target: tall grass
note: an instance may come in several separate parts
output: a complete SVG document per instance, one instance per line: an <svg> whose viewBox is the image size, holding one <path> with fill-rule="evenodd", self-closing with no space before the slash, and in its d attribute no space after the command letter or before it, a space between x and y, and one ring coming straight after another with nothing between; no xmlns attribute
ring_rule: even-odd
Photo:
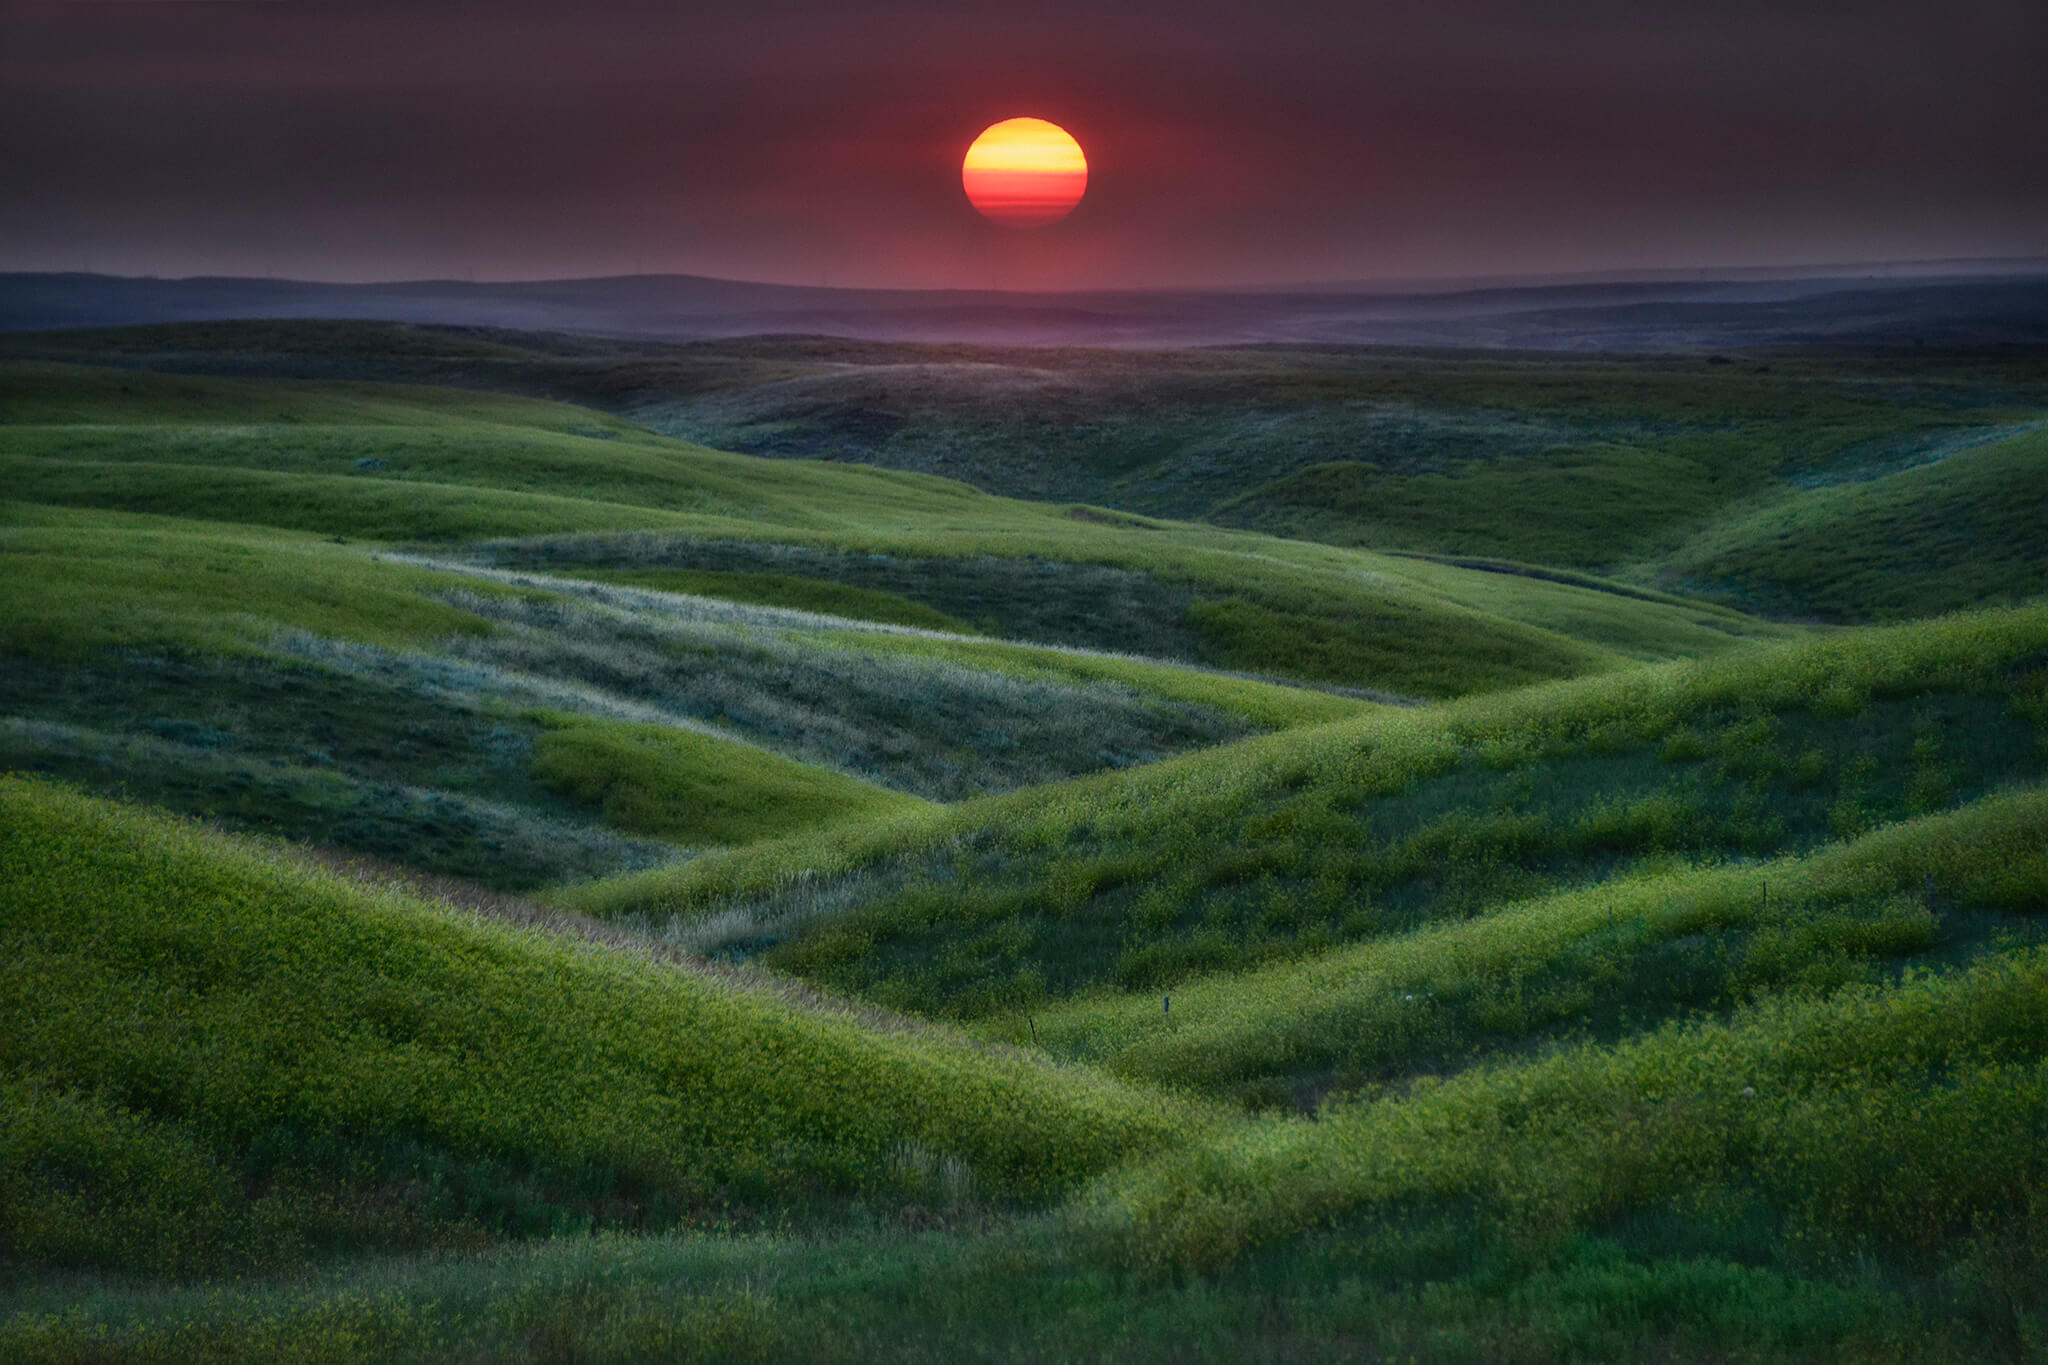
<svg viewBox="0 0 2048 1365"><path fill-rule="evenodd" d="M1326 1110L1318 1122L1257 1121L1107 1183L1104 1194L1129 1219L1132 1250L1177 1264L1225 1265L1256 1245L1337 1220L1457 1219L1529 1255L1636 1217L1667 1216L1695 1225L1705 1243L1810 1269L1838 1269L1864 1255L1905 1261L1953 1253L1973 1237L2018 1239L2019 1254L2039 1271L2048 1207L2031 1194L2048 1174L2048 1065L2048 951L1997 956L1961 973L1916 977L1894 988L1858 987L1820 1000L1767 1002L1728 1024L1674 1025L1609 1049L1569 1050L1533 1063L1475 1068L1440 1083L1419 1082L1406 1096Z"/></svg>
<svg viewBox="0 0 2048 1365"><path fill-rule="evenodd" d="M1145 761L1244 732L1242 724L1225 715L1141 694L1108 681L1062 684L910 655L861 651L770 631L692 621L674 613L552 601L459 597L462 604L514 629L491 642L451 641L450 653L514 673L571 680L682 718L707 722L794 757L932 798L947 799Z"/></svg>
<svg viewBox="0 0 2048 1365"><path fill-rule="evenodd" d="M587 600L603 608L678 623L744 626L803 638L829 648L851 648L882 655L912 655L1022 678L1075 685L1109 682L1130 686L1152 695L1235 714L1265 728L1282 728L1355 714L1363 708L1359 695L1304 688L1136 655L1132 638L1104 634L1119 648L1109 650L986 639L916 623L865 623L806 607L752 603L671 591L652 581L645 584L603 577L593 584L558 575L471 568L458 560L404 555L393 558L423 567L474 572L486 581ZM944 578L952 568L926 563L923 567ZM649 538L660 548L673 543L665 538ZM629 578L642 571L620 570ZM488 550L487 558L508 553Z"/></svg>
<svg viewBox="0 0 2048 1365"><path fill-rule="evenodd" d="M724 915L778 966L913 1009L971 1015L1007 1011L1105 984L1160 991L1176 980L1398 931L1661 857L1757 857L1798 850L1891 820L1951 807L2004 782L2039 780L2048 677L2034 662L2048 646L2048 613L2029 608L1854 635L1730 659L1572 682L1420 712L1391 711L1238 744L1137 771L979 803L889 832L802 839L583 888L572 903L592 913L701 921ZM793 923L787 897L819 898L839 878L858 885L835 915Z"/></svg>
<svg viewBox="0 0 2048 1365"><path fill-rule="evenodd" d="M159 722L171 738L9 718L0 721L0 770L55 777L88 791L203 817L218 827L402 863L423 873L453 877L501 890L522 890L660 865L683 856L674 844L626 834L580 812L571 802L554 802L521 768L476 774L480 785L494 774L506 778L497 796L483 795L443 769L435 786L342 770L330 761L291 762L228 748L198 725L180 732ZM688 810L672 812L665 828L685 830L684 846L710 841L706 830L687 828Z"/></svg>
<svg viewBox="0 0 2048 1365"><path fill-rule="evenodd" d="M1780 994L1818 994L1877 979L1890 962L1953 959L1992 949L1990 934L2048 934L2048 920L2031 922L2048 904L2048 788L1988 798L1954 813L1905 822L1808 855L1758 864L1640 874L1488 911L1476 918L1358 944L1305 961L1181 982L1174 988L1170 1015L1151 994L1088 997L982 1026L987 1033L1156 1083L1257 1097L1282 1092L1279 1081L1359 1089L1422 1072L1452 1070L1485 1053L1591 1034L1635 1031L1692 1011L1722 1009Z"/></svg>
<svg viewBox="0 0 2048 1365"><path fill-rule="evenodd" d="M441 1242L598 1223L628 1225L840 1195L923 1198L920 1172L891 1155L913 1143L960 1166L989 1200L1043 1199L1135 1151L1175 1139L1191 1116L1141 1092L1010 1054L925 1036L870 1033L855 1022L606 950L466 920L394 894L376 894L209 835L43 785L0 778L1 1014L11 1021L0 1046L8 1100L0 1146L0 1259L17 1272L66 1265L178 1273L281 1262L337 1246Z"/></svg>

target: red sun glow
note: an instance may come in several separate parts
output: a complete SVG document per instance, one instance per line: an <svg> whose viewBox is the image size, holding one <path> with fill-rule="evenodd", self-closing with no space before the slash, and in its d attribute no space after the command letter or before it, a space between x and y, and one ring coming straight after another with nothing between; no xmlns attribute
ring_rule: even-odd
<svg viewBox="0 0 2048 1365"><path fill-rule="evenodd" d="M996 223L1012 227L1038 227L1066 218L1081 199L1087 187L1087 163L1080 144L1064 129L1043 119L1020 117L1001 121L984 130L968 149L962 167L962 182L967 196L977 210Z"/></svg>

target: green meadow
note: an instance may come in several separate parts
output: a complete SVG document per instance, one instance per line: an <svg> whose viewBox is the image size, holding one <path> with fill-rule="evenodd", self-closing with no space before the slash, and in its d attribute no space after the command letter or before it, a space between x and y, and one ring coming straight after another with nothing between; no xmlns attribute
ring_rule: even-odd
<svg viewBox="0 0 2048 1365"><path fill-rule="evenodd" d="M681 345L361 323L230 323L0 337L0 1360L826 1360L2010 1361L2048 1356L2048 538L2048 368L2032 350L1603 356L1281 347L1110 353L769 338Z"/></svg>

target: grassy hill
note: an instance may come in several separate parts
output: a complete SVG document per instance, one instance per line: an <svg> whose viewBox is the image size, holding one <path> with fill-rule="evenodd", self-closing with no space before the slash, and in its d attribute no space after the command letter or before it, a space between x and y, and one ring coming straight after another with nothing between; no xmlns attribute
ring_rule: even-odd
<svg viewBox="0 0 2048 1365"><path fill-rule="evenodd" d="M355 889L220 839L32 783L5 787L9 1013L33 1024L7 1041L5 1266L21 1275L0 1339L20 1359L409 1355L699 1352L853 1360L893 1346L913 1357L1037 1355L1054 1333L1074 1358L1225 1358L1255 1345L1331 1359L1363 1342L1454 1359L1545 1356L1992 1358L2033 1331L2040 1210L2011 1193L2040 1183L2044 961L2038 949L1992 940L1971 965L1839 984L1841 960L1912 944L1889 890L1930 865L1956 901L2036 914L2048 895L2038 790L1777 868L1793 908L1770 962L1806 988L1766 993L1728 1020L1638 1032L1615 1045L1573 1038L1530 1060L1478 1061L1298 1118L1236 1118L1078 1070L618 952L482 925L428 903ZM47 1276L66 1265L163 1272L315 1266L315 1274L183 1290L104 1284L83 1301ZM1644 882L1629 927L1685 937L1678 920L1738 923L1732 896L1697 909ZM1597 925L1509 913L1491 955L1510 958L1518 918L1557 940ZM587 1239L582 1229L706 1225L679 1238ZM465 1256L356 1265L365 1250L465 1248ZM478 1247L540 1236L536 1252L476 1258ZM734 1237L766 1215L809 1233ZM1073 1191L1050 1216L1005 1209Z"/></svg>
<svg viewBox="0 0 2048 1365"><path fill-rule="evenodd" d="M1604 603L1583 587L1539 581L1462 584L1478 575L1242 534L1012 501L944 481L840 465L768 462L685 445L574 407L390 386L266 384L24 364L0 384L5 469L15 498L28 502L229 521L357 539L445 543L569 532L670 531L678 547L635 537L612 553L579 541L571 557L586 567L754 569L764 546L961 562L990 582L989 623L1008 632L1017 603L1084 594L1063 632L1027 615L1015 623L1024 639L1114 648L1129 643L1122 622L1099 611L1104 596L1151 594L1145 614L1174 617L1191 661L1312 681L1435 695L1607 666L1622 658L1702 652L1756 627L1734 614L1631 597ZM832 559L798 577L835 580ZM738 563L716 564L721 545L736 542ZM1076 569L1045 582L1047 561Z"/></svg>
<svg viewBox="0 0 2048 1365"><path fill-rule="evenodd" d="M1200 972L1304 955L1675 857L1715 861L1778 856L1912 815L1948 809L2005 784L2048 776L2042 737L2048 610L2033 608L1848 635L1727 660L1612 675L1418 711L1387 711L1211 750L1134 772L966 804L867 838L807 837L588 885L566 894L578 909L667 929L699 948L759 951L775 967L915 1010L976 1017L1110 986L1156 993Z"/></svg>
<svg viewBox="0 0 2048 1365"><path fill-rule="evenodd" d="M1128 766L1244 734L1353 714L1374 697L1450 692L1726 649L1779 632L1746 616L1662 599L989 497L939 480L840 466L768 462L684 445L588 410L526 398L386 384L276 383L22 362L0 373L0 464L10 477L5 519L6 762L108 791L509 889L645 866L818 822ZM565 755L648 755L630 728L654 723L691 730L690 747L594 780ZM649 790L693 812L646 817ZM754 793L707 804L704 793L735 779Z"/></svg>
<svg viewBox="0 0 2048 1365"><path fill-rule="evenodd" d="M1770 861L1632 873L1527 901L1490 904L1478 915L1380 936L1303 960L1198 978L1176 986L1170 1013L1148 995L1101 993L1058 1004L1025 1018L996 1018L983 1029L994 1036L1035 1038L1050 1052L1133 1078L1240 1098L1259 1107L1311 1107L1330 1091L1355 1094L1493 1057L1539 1052L1563 1038L1616 1038L1697 1012L1721 1011L1781 995L1810 996L1976 958L1991 948L2041 940L2043 790L2035 786Z"/></svg>
<svg viewBox="0 0 2048 1365"><path fill-rule="evenodd" d="M2037 347L1971 352L1772 348L1743 354L1645 356L1305 347L1132 351L897 344L792 337L672 344L369 323L246 322L0 337L0 355L28 364L84 359L200 374L424 382L563 399L708 446L790 460L832 460L942 476L999 494L1252 529L1339 545L1600 572L1792 618L1887 619L1981 602L1983 556L2038 577L2039 558L2026 533L2042 508L2029 482L2039 446L2001 454L2019 481L1988 523L1970 509L1977 493L1942 494L1935 513L1872 540L1855 579L1823 585L1784 538L1793 523L1823 557L1837 526L1871 527L1859 509L1875 495L1911 519L1915 481L1857 494L1829 491L1918 469L1938 482L1937 464L2033 429L2048 411L2048 372ZM745 555L692 570L749 571Z"/></svg>
<svg viewBox="0 0 2048 1365"><path fill-rule="evenodd" d="M15 1360L1999 1360L2048 1348L2048 844L2048 623L2030 517L2048 388L2032 353L1632 358L1268 349L1120 354L764 340L683 347L366 324L229 324L0 339L0 1359Z"/></svg>
<svg viewBox="0 0 2048 1365"><path fill-rule="evenodd" d="M1977 604L2037 598L2048 574L2048 427L2027 422L1942 446L1910 451L1906 468L1860 466L1832 472L1800 495L1716 523L1657 567L1660 579L1768 611L1832 620L1908 619Z"/></svg>
<svg viewBox="0 0 2048 1365"><path fill-rule="evenodd" d="M714 1216L753 1220L771 1206L898 1186L907 1200L936 1172L996 1200L1044 1197L1170 1135L1188 1119L1165 1102L1000 1049L979 1049L937 1033L874 1029L843 1009L808 1007L681 968L479 923L404 896L372 893L176 825L46 786L7 778L0 787L0 864L8 889L4 989L12 1029L0 1057L7 1085L1 1264L189 1272L282 1263L339 1249L447 1245L591 1226L649 1226Z"/></svg>

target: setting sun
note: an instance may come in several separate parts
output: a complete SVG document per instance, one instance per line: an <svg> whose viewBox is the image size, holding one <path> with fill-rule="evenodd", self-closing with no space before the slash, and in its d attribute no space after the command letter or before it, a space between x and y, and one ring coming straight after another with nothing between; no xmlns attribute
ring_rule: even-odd
<svg viewBox="0 0 2048 1365"><path fill-rule="evenodd" d="M1037 227L1055 222L1069 215L1086 191L1088 171L1086 158L1078 142L1064 128L1040 118L1020 117L998 122L981 133L966 153L962 169L963 188L975 208L994 222L1011 227Z"/></svg>

